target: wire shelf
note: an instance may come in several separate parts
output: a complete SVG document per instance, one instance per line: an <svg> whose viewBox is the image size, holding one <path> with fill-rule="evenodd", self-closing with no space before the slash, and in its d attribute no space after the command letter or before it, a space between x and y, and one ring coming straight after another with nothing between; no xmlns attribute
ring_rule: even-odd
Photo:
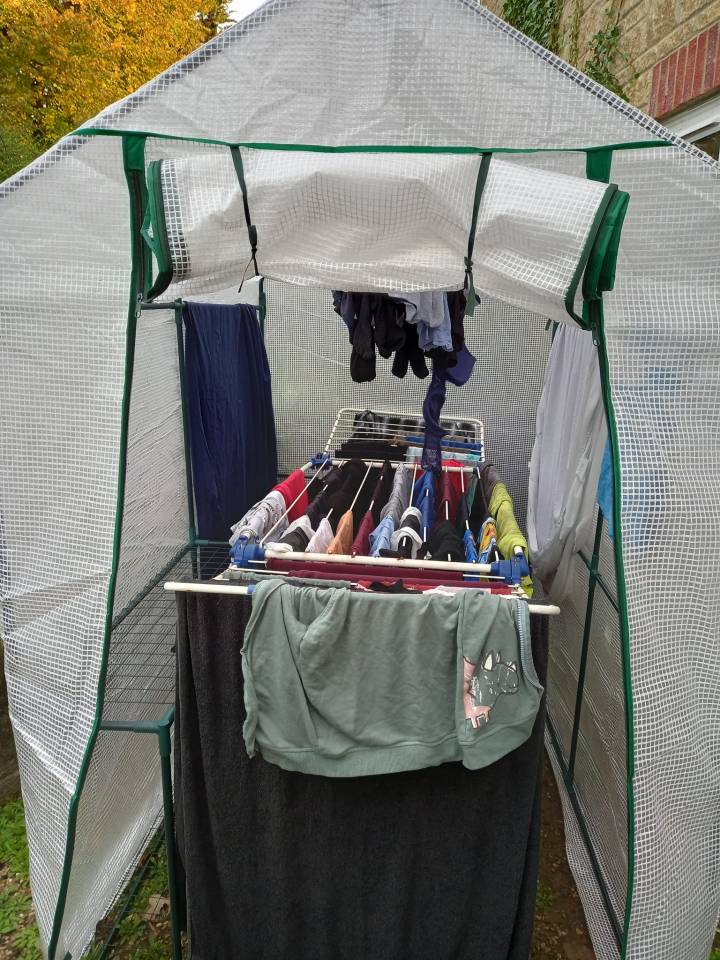
<svg viewBox="0 0 720 960"><path fill-rule="evenodd" d="M175 683L176 604L174 596L163 589L163 582L168 578L178 580L210 580L228 567L228 545L212 544L187 548L170 566L166 566L140 596L117 617L111 637L105 693L103 720L146 720L160 718L175 702Z"/></svg>

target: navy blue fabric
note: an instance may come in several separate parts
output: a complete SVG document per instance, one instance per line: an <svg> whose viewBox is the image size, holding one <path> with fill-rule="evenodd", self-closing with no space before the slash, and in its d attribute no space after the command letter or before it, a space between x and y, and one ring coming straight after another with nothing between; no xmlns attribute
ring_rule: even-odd
<svg viewBox="0 0 720 960"><path fill-rule="evenodd" d="M441 441L447 431L440 426L440 418L446 397L447 368L433 360L433 371L431 379L423 406L423 417L425 429L425 438L421 460L421 464L425 470L441 471L442 462Z"/></svg>
<svg viewBox="0 0 720 960"><path fill-rule="evenodd" d="M277 454L269 365L254 306L187 303L184 308L185 336L186 395L198 536L207 539L228 540L231 524L240 519L249 506L261 499L277 481Z"/></svg>

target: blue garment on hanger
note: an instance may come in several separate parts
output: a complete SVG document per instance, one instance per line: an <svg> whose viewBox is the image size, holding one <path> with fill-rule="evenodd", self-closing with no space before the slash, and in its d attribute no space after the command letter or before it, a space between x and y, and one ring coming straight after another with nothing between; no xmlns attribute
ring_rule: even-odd
<svg viewBox="0 0 720 960"><path fill-rule="evenodd" d="M471 530L465 530L463 537L465 548L465 557L467 563L478 563L478 555L473 535Z"/></svg>
<svg viewBox="0 0 720 960"><path fill-rule="evenodd" d="M430 534L434 525L435 515L435 475L428 470L416 481L413 496L413 505L419 509L422 517L420 533L425 540Z"/></svg>
<svg viewBox="0 0 720 960"><path fill-rule="evenodd" d="M606 442L598 483L597 500L600 509L607 522L607 529L610 539L614 539L614 525L613 476L612 453L609 436Z"/></svg>
<svg viewBox="0 0 720 960"><path fill-rule="evenodd" d="M186 401L198 537L206 539L227 541L231 524L235 522L277 482L277 455L270 372L255 306L186 303L183 310L185 334Z"/></svg>
<svg viewBox="0 0 720 960"><path fill-rule="evenodd" d="M369 557L379 557L381 549L390 549L390 539L395 530L395 523L392 516L386 516L370 534L369 537L370 548Z"/></svg>

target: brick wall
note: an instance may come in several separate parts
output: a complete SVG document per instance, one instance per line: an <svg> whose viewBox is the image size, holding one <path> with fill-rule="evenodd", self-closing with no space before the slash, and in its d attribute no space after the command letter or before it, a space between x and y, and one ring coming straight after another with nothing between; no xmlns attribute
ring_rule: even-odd
<svg viewBox="0 0 720 960"><path fill-rule="evenodd" d="M649 110L652 115L660 118L720 90L720 28L717 23L655 65L652 75Z"/></svg>
<svg viewBox="0 0 720 960"><path fill-rule="evenodd" d="M620 29L620 38L614 71L631 103L654 116L660 117L720 90L720 54L717 49L720 18L720 0L561 0L562 7L559 30L559 54L581 69L588 58L590 43L595 33L607 25L606 11L611 7ZM486 0L486 7L502 16L503 0Z"/></svg>

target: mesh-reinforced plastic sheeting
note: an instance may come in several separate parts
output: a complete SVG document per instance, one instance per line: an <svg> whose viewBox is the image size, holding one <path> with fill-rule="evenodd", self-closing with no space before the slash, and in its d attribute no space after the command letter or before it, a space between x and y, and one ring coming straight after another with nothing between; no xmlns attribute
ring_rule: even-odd
<svg viewBox="0 0 720 960"><path fill-rule="evenodd" d="M630 640L630 665L634 706L633 741L635 771L633 828L635 867L628 946L630 960L700 960L709 954L720 905L720 686L720 599L713 580L720 558L720 418L717 405L720 390L720 167L673 148L616 156L612 176L632 194L619 263L617 291L607 297L605 315L614 407L617 420L622 484L622 535Z"/></svg>
<svg viewBox="0 0 720 960"><path fill-rule="evenodd" d="M174 703L174 606L163 597L161 583L138 604L138 598L188 543L188 515L176 331L173 312L143 311L138 320L130 410L126 482L120 556L114 611L116 626L111 636L103 718L115 720L159 720ZM79 808L72 870L58 955L80 956L89 929L108 909L144 848L162 807L157 738L147 734L101 731L94 750ZM177 567L185 576L190 572L187 559Z"/></svg>
<svg viewBox="0 0 720 960"><path fill-rule="evenodd" d="M587 651L587 660L572 782L580 811L615 919L622 930L627 884L626 735L622 656L618 614L598 584L595 589ZM589 580L588 568L580 557L573 558L571 585L561 608L561 616L550 621L548 712L558 746L566 765L570 761L582 643L587 607ZM595 874L586 870L590 866L586 850L572 850L577 836L577 814L570 811L566 785L561 774L557 779L563 800L571 865L579 888L589 895L591 903L603 898ZM611 928L591 909L593 941L597 954L604 959L618 956L618 942ZM604 527L600 544L600 574L614 597L615 579L612 545Z"/></svg>
<svg viewBox="0 0 720 960"><path fill-rule="evenodd" d="M706 960L720 906L720 604L715 583L720 551L719 397L720 393L720 167L637 111L507 27L472 0L271 0L245 20L94 121L98 127L257 143L438 147L572 148L664 138L680 146L615 152L610 179L631 195L614 292L604 298L609 378L618 436L624 581L627 596L634 805L627 807L633 862L626 960ZM49 938L63 871L69 808L95 716L115 520L130 273L129 219L119 140L71 137L0 189L0 406L0 561L8 686L26 805L34 898L43 943ZM288 465L296 465L325 438L341 405L420 406L423 384L393 384L387 373L359 391L346 376L349 347L326 295L278 285L270 285L269 344L280 408L280 445ZM80 806L76 851L58 954L84 946L152 826L158 786L148 747L102 734ZM577 797L614 905L622 902L623 747L618 635L601 631L608 612L598 599L576 764ZM519 510L546 339L516 312L482 303L469 343L479 357L493 358L469 387L487 431L489 455L508 476ZM160 377L144 386L129 450L161 449L169 462L129 465L127 520L117 600L128 601L154 563L139 539L145 523L157 548L158 573L182 535L183 485L172 473L178 463L176 412L163 363ZM571 732L586 581L580 574L575 594L556 631L558 651L550 681L550 706L564 750ZM618 954L573 811L566 804L569 851L599 960L616 960ZM150 140L147 159L215 155L228 148ZM582 176L584 156L504 158L509 163ZM231 281L210 274L172 284L170 296L217 290ZM602 811L597 807L597 783L608 783L612 798ZM207 249L223 250L220 222ZM109 864L104 875L92 864L94 853ZM452 390L448 410L466 403ZM127 834L105 830L115 817ZM123 779L124 803L112 772ZM600 567L609 573L607 546Z"/></svg>
<svg viewBox="0 0 720 960"><path fill-rule="evenodd" d="M409 371L404 379L395 378L390 371L392 360L377 359L377 378L370 383L356 384L350 378L350 346L345 325L333 309L331 292L266 281L267 312L264 333L271 370L280 473L287 474L324 448L339 409L347 406L420 414L430 377L420 380ZM550 339L543 320L496 301L482 300L465 324L467 346L478 359L472 377L463 388L448 384L444 416L478 418L484 422L487 460L494 462L512 494L518 519L524 523L527 506L527 475L535 428L535 416Z"/></svg>
<svg viewBox="0 0 720 960"><path fill-rule="evenodd" d="M463 286L473 203L480 167L479 157L466 155L334 154L240 149L251 222L257 237L257 265L261 275L286 282L357 291L458 289ZM604 184L492 157L479 206L474 254L476 287L486 294L562 322L571 322L566 306L578 285L584 253L599 231L603 209L615 189ZM223 154L169 158L150 170L149 179L157 197L152 219L152 234L168 248L174 276L180 281L209 275L227 277L251 266L251 249L243 199L230 149Z"/></svg>
<svg viewBox="0 0 720 960"><path fill-rule="evenodd" d="M34 904L42 939L47 944L60 889L70 804L95 715L115 521L130 268L130 246L126 188L119 141L70 139L0 189L0 411L0 582L9 706L18 754L27 825Z"/></svg>
<svg viewBox="0 0 720 960"><path fill-rule="evenodd" d="M565 148L652 138L664 128L506 25L475 0L351 0L269 0L255 12L132 95L99 115L91 124L112 129L149 130L174 135L207 137L234 142L309 144L467 145Z"/></svg>

